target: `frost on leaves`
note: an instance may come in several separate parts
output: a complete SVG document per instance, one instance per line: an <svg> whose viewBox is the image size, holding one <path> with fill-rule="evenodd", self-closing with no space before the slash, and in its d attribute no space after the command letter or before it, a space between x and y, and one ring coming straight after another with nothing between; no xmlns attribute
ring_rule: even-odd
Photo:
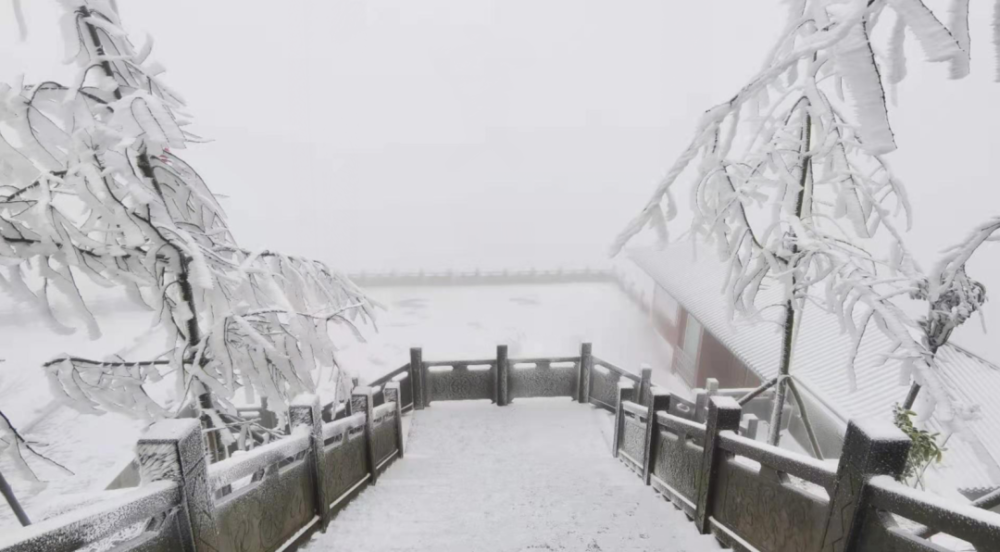
<svg viewBox="0 0 1000 552"><path fill-rule="evenodd" d="M249 251L238 246L218 201L197 172L174 153L198 139L186 130L182 99L161 81L162 67L149 59L150 40L137 52L111 4L103 0L64 0L62 25L69 58L78 62L78 78L68 86L50 81L17 89L0 84L0 227L0 289L44 314L52 329L66 334L74 330L53 313L54 293L65 297L94 338L100 331L77 284L81 276L107 287L119 287L158 316L158 331L166 331L171 350L160 357L137 362L115 357L92 359L65 356L45 366L54 393L86 412L117 411L154 418L168 413L147 395L144 386L170 374L177 379L177 404L193 396L212 396L207 410L223 410L237 388L250 389L270 399L271 408L282 410L287 397L314 389L321 368L337 372L330 326L344 326L354 333L371 320L371 303L360 289L321 262L270 251Z"/></svg>
<svg viewBox="0 0 1000 552"><path fill-rule="evenodd" d="M727 102L709 109L698 124L692 142L674 164L641 212L618 237L612 252L620 252L630 239L649 225L665 236L662 219L670 220L676 207L672 189L678 180L691 178L692 236L713 245L728 266L724 289L733 313L755 320L767 309L780 309L779 323L786 328L784 366L794 344L796 314L808 305L836 314L855 345L844 366L847 380L854 385L853 362L867 331L878 330L888 337L892 346L884 353L913 371L941 406L941 419L951 418L955 401L933 369L934 359L923 332L961 322L951 313L946 321L934 313L926 324L910 318L894 299L923 294L932 302L955 304L954 313L973 311L975 286L960 292L961 298L928 295L926 278L906 248L901 233L911 225L908 199L884 156L896 148L885 92L886 85L899 83L906 75L904 48L908 30L931 61L951 61L953 77L965 76L969 49L967 22L968 2L953 0L950 31L920 0L855 1L805 0L789 3L789 21L761 71ZM873 30L887 13L891 11L894 27L889 37L889 59L881 59L872 43ZM762 304L760 289L776 287L784 291L772 303ZM965 280L955 277L931 279L961 288Z"/></svg>

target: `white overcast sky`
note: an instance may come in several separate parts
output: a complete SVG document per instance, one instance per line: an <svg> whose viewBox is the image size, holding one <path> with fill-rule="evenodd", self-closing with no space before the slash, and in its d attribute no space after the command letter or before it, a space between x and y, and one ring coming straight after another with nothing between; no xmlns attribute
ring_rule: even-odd
<svg viewBox="0 0 1000 552"><path fill-rule="evenodd" d="M642 205L663 172L686 145L700 112L730 96L758 69L785 17L779 0L341 0L265 2L260 0L118 0L126 27L140 43L145 31L155 37L154 57L168 67L167 82L186 96L196 132L215 141L181 153L221 195L239 239L246 247L271 247L322 258L345 269L547 266L601 261L613 236ZM989 3L973 3L973 75L962 81L948 81L946 66L926 64L914 43L908 50L910 70L891 115L900 150L888 157L910 190L916 221L908 240L925 267L944 246L960 240L975 223L1000 212L997 178L1000 173L1000 84L994 84L996 61L992 51ZM0 1L0 78L8 82L23 72L28 82L66 75L52 0L24 0L30 32L28 43L18 44L9 0ZM970 272L996 294L1000 288L1000 247L992 247L970 264ZM1000 348L975 325L962 329L957 341L1000 363ZM1000 333L1000 295L987 306L987 323ZM927 1L946 18L945 1Z"/></svg>

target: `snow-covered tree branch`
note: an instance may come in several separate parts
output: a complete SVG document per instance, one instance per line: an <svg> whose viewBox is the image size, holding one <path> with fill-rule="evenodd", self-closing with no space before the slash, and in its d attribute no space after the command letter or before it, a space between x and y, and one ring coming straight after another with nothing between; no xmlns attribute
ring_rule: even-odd
<svg viewBox="0 0 1000 552"><path fill-rule="evenodd" d="M173 153L199 138L187 131L182 98L161 81L162 67L149 59L151 40L137 51L129 40L112 4L104 0L65 0L62 25L69 56L79 65L77 81L68 85L49 82L17 89L0 88L0 172L6 176L0 189L0 258L4 267L0 287L39 310L57 332L73 331L54 314L53 289L69 302L95 338L100 331L77 283L82 275L103 286L123 286L132 298L155 311L170 349L160 357L141 361L63 357L45 365L54 391L85 411L111 410L152 417L168 414L146 391L146 386L171 373L176 377L176 401L198 397L202 410L224 406L238 389L267 396L275 409L283 408L289 395L314 388L323 370L338 371L330 326L343 326L359 338L358 327L372 322L372 304L360 289L321 262L268 251L249 251L236 244L217 199L195 170Z"/></svg>
<svg viewBox="0 0 1000 552"><path fill-rule="evenodd" d="M959 302L958 310L972 313L978 288L964 281L964 249L957 249L927 288L927 280L905 245L904 234L913 222L905 190L884 156L896 149L885 93L887 85L899 82L905 75L904 43L907 29L918 40L928 61L950 63L952 78L964 77L969 71L968 1L954 0L950 30L919 0L799 0L790 2L786 27L761 71L729 101L707 110L697 125L694 139L673 165L644 208L618 237L611 251L616 254L647 225L666 237L664 225L676 216L675 182L691 175L692 234L716 246L728 269L724 290L735 315L759 318L758 295L763 288L781 286L784 306L784 337L775 411L771 421L771 442L777 442L785 394L782 382L790 373L797 320L807 302L838 315L855 348L846 363L846 376L854 386L853 361L864 335L874 328L886 335L893 344L885 356L900 359L930 390L942 420L952 420L956 401L934 371L934 348L928 347L926 335L942 333L938 326L963 322L954 316L946 323L935 318L936 306L928 323L913 319L896 304L899 297L924 297L934 304ZM872 30L889 11L895 20L887 59L879 59L872 43ZM939 289L963 288L961 299L944 299Z"/></svg>

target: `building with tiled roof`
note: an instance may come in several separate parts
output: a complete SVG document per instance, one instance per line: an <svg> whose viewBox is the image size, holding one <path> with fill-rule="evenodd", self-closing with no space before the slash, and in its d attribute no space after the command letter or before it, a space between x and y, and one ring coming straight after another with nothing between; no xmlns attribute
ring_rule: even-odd
<svg viewBox="0 0 1000 552"><path fill-rule="evenodd" d="M674 350L672 370L692 387L703 387L708 378L718 379L723 387L754 387L777 376L781 354L780 309L767 309L759 320L750 321L732 316L722 291L725 268L710 250L697 251L688 241L661 248L629 251L631 282L644 288L643 295L651 314L651 321ZM810 420L819 434L824 456L839 457L839 445L848 419L866 417L891 417L894 404L901 403L909 390L909 381L901 376L899 361L884 357L890 342L879 332L867 332L855 362L857 384L852 389L846 369L851 344L837 317L812 304L805 308L795 342L791 371L803 393ZM938 362L944 382L958 398L980 408L980 415L960 432L948 437L943 463L932 468L925 481L944 493L953 488L972 500L1000 486L1000 368L952 343L938 350ZM803 449L807 448L800 417L793 417L788 428ZM780 302L780 289L762 289L758 302L766 305L768 295ZM932 429L941 427L931 418L927 423Z"/></svg>

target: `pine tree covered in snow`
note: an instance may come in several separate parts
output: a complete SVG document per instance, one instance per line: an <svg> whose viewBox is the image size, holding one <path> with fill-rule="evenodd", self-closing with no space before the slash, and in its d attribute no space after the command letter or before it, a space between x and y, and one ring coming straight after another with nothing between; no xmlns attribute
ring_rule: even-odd
<svg viewBox="0 0 1000 552"><path fill-rule="evenodd" d="M350 281L320 262L269 251L249 251L238 246L215 196L195 171L174 153L198 138L187 131L182 98L163 83L161 66L149 60L151 41L136 50L121 25L114 3L107 0L65 0L62 26L68 54L79 66L78 78L68 86L50 81L17 89L0 84L0 238L0 287L18 300L34 306L57 332L73 331L53 313L54 290L69 302L95 338L100 332L76 281L83 276L103 286L122 286L134 300L153 309L167 338L167 353L150 360L59 358L45 365L53 391L83 411L117 411L153 418L170 414L147 394L146 386L171 373L176 377L176 404L197 397L203 416L217 418L238 389L268 397L272 408L282 411L289 396L315 388L319 376L340 377L329 327L343 325L359 337L357 326L371 322L371 301Z"/></svg>
<svg viewBox="0 0 1000 552"><path fill-rule="evenodd" d="M893 343L885 356L902 360L902 366L929 389L941 420L953 420L959 405L933 369L935 347L929 347L965 318L940 314L941 304L952 305L966 317L982 303L982 287L967 281L962 265L970 250L960 247L934 278L927 279L906 248L902 232L912 224L906 192L884 156L896 149L884 90L905 76L904 42L908 34L917 39L929 62L949 62L952 78L964 77L969 69L968 0L953 0L950 31L921 0L797 0L788 3L789 19L762 70L730 100L707 111L698 124L693 141L671 168L643 210L619 236L612 251L616 254L647 225L665 236L664 223L675 217L674 183L693 166L692 212L694 234L716 246L729 265L724 289L735 314L756 319L768 309L781 309L783 348L769 441L778 443L781 415L787 389L800 402L791 369L797 323L807 303L837 314L855 346L845 366L846 376L854 386L853 362L866 332L878 329ZM872 44L872 31L883 17L895 19L886 60L879 59ZM897 306L897 297L925 298L931 305L929 320L916 321ZM777 286L784 290L780 301L762 305L761 289Z"/></svg>

